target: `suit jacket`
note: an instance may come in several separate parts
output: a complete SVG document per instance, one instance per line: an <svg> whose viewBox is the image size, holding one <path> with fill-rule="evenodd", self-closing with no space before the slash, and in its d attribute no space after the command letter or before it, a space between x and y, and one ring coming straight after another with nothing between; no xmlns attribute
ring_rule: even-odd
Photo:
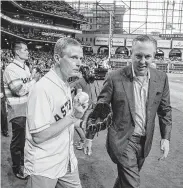
<svg viewBox="0 0 183 188"><path fill-rule="evenodd" d="M110 72L104 82L103 88L98 98L98 103L103 103L103 102L111 104L112 109L113 113L113 125L108 129L107 142L106 141L107 150L112 160L116 163L120 163L123 152L128 143L129 139L132 135L135 127L134 121L135 117L135 108L133 88L133 82L132 69L131 65L121 69ZM161 136L162 138L170 140L170 136L172 124L172 119L170 101L170 95L168 79L166 73L150 68L150 77L148 95L147 106L146 111L147 115L146 126L146 139L144 149L144 157L147 157L150 151L152 143L154 131L156 113L158 114Z"/></svg>

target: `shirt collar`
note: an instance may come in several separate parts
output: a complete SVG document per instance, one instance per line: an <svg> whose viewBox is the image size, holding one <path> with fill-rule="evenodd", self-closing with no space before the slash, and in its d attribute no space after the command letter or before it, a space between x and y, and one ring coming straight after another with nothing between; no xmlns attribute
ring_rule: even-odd
<svg viewBox="0 0 183 188"><path fill-rule="evenodd" d="M25 68L25 64L21 62L20 62L17 60L15 58L13 62L19 66L24 69Z"/></svg>
<svg viewBox="0 0 183 188"><path fill-rule="evenodd" d="M57 75L53 69L51 69L50 72L49 77L51 77L52 81L53 82L60 87L69 87L69 85L66 81L66 83Z"/></svg>
<svg viewBox="0 0 183 188"><path fill-rule="evenodd" d="M132 64L132 75L134 79L137 78L137 77L134 70L133 63ZM148 67L147 77L148 81L150 78L150 71Z"/></svg>

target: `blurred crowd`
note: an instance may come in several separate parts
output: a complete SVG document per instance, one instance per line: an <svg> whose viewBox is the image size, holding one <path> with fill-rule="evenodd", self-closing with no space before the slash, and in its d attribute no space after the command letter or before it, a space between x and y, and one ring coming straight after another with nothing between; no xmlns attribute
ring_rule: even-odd
<svg viewBox="0 0 183 188"><path fill-rule="evenodd" d="M1 26L1 30L2 29L9 32L9 33L16 34L18 36L23 37L29 39L40 40L47 41L56 42L58 39L58 37L53 35L44 35L43 36L41 32L34 32L34 30L27 30L23 28L19 25L8 25L8 27L5 27ZM49 30L47 30L48 34L49 34Z"/></svg>
<svg viewBox="0 0 183 188"><path fill-rule="evenodd" d="M4 68L8 65L8 64L12 62L14 57L11 50L7 49L1 49L1 61L2 65L4 65L3 69Z"/></svg>
<svg viewBox="0 0 183 188"><path fill-rule="evenodd" d="M113 58L118 58L116 59L120 58L125 59L130 59L130 56L129 56L125 54L114 54L110 56Z"/></svg>
<svg viewBox="0 0 183 188"><path fill-rule="evenodd" d="M29 49L29 58L27 62L25 63L29 66L30 70L31 70L36 67L38 67L42 70L44 70L46 71L52 67L54 63L53 58L53 56L51 52L38 51L34 51ZM96 68L97 67L103 63L107 58L107 56L105 55L100 55L94 54L92 55L84 55L83 62L83 64L88 66L92 69ZM11 50L9 49L1 49L1 61L5 68L10 62L12 62L14 57Z"/></svg>
<svg viewBox="0 0 183 188"><path fill-rule="evenodd" d="M29 50L29 58L27 62L25 63L29 66L30 70L37 67L41 69L39 70L45 71L49 70L53 65L54 63L51 52L37 51ZM12 62L14 57L11 50L7 49L1 49L1 62L4 66L4 68L10 63Z"/></svg>
<svg viewBox="0 0 183 188"><path fill-rule="evenodd" d="M29 15L27 15L19 13L14 13L1 10L3 11L1 12L8 16L12 18L18 19L19 20L32 22L36 23L34 22L41 24L39 23L49 25L55 25L53 20L51 19L46 18L42 17L38 17L38 16L36 17L32 12L28 12ZM70 25L68 26L61 23L59 23L59 26L62 26L67 28L76 29L80 29L78 25L74 24L76 25ZM58 23L57 24L58 26Z"/></svg>
<svg viewBox="0 0 183 188"><path fill-rule="evenodd" d="M84 16L80 14L79 14L67 3L63 1L30 1L21 1L17 3L24 8L35 10L42 12L50 13L52 14L56 14L63 17L68 18L76 19L80 20L84 20Z"/></svg>
<svg viewBox="0 0 183 188"><path fill-rule="evenodd" d="M174 61L182 61L182 58L180 57L176 57L174 56L169 58L171 59L169 60Z"/></svg>
<svg viewBox="0 0 183 188"><path fill-rule="evenodd" d="M47 72L54 64L52 52L46 52L38 50L39 51L30 50L29 48L29 58L27 62L25 63L29 66L30 70L31 70L36 67L40 68L43 72L45 71ZM91 55L84 55L83 62L83 64L88 66L92 69L103 66L106 66L106 62L108 57L106 54L93 54ZM1 61L5 67L11 62L13 61L13 55L11 50L9 49L1 49ZM174 61L180 61L181 63L181 58L177 58L179 57L175 58L170 58L170 59L165 61L163 58L156 58L154 61L154 63L159 63L157 62L166 63L171 63ZM130 57L122 55L123 54L116 54L111 57L113 58L130 60ZM109 67L107 66L107 68L111 68Z"/></svg>

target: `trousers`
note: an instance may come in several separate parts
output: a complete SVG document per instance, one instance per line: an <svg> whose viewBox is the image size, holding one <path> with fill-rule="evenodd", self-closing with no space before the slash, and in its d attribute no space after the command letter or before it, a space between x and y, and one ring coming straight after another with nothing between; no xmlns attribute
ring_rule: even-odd
<svg viewBox="0 0 183 188"><path fill-rule="evenodd" d="M3 133L7 133L8 131L8 125L7 114L6 109L5 100L3 97L1 100L1 130Z"/></svg>
<svg viewBox="0 0 183 188"><path fill-rule="evenodd" d="M26 118L24 117L18 117L11 120L12 126L12 138L10 146L10 149L12 161L12 168L14 173L17 173L18 169L19 171L20 166L23 166L24 164L24 152L25 140L25 136Z"/></svg>
<svg viewBox="0 0 183 188"><path fill-rule="evenodd" d="M143 152L145 141L145 137L133 135L132 136L129 140L129 142L126 148L121 157L121 162L117 164L118 174L118 176L115 183L114 188L140 188L140 175L139 173L142 167L145 160L145 159L143 156Z"/></svg>
<svg viewBox="0 0 183 188"><path fill-rule="evenodd" d="M69 169L66 174L62 177L54 179L50 179L50 178L38 175L30 175L27 182L26 187L27 188L82 188L79 176L78 168L76 168L74 172L70 172Z"/></svg>

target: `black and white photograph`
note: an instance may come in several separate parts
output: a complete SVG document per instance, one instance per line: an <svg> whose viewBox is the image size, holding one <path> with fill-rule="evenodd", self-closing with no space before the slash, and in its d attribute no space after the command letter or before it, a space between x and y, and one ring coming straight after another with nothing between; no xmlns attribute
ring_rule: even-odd
<svg viewBox="0 0 183 188"><path fill-rule="evenodd" d="M183 188L183 31L183 0L57 0L53 1L35 0L20 1L14 0L1 0L1 31L1 163L1 188Z"/></svg>

